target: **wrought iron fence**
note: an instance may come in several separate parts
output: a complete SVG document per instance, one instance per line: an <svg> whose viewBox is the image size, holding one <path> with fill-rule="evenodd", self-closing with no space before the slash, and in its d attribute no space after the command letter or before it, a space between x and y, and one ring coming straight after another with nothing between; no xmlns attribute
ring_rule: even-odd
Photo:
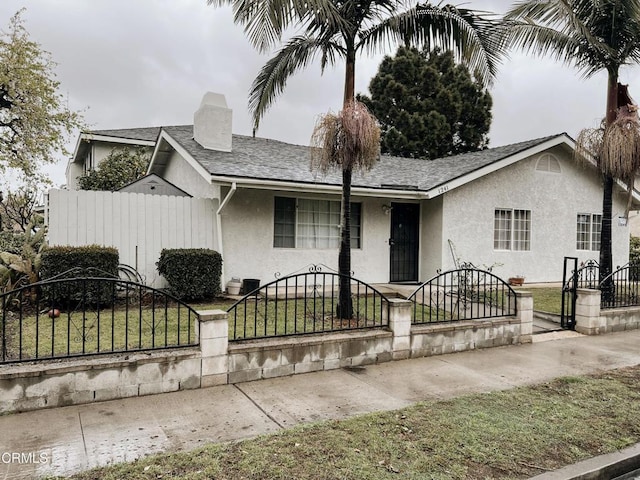
<svg viewBox="0 0 640 480"><path fill-rule="evenodd" d="M577 296L577 288L595 289L599 288L599 265L597 261L592 259L580 263L580 267L578 268L578 257L564 257L562 294L561 301L561 327L567 329L575 329L575 311Z"/></svg>
<svg viewBox="0 0 640 480"><path fill-rule="evenodd" d="M490 318L494 317L511 316L516 315L516 299L515 292L505 281L488 271L470 268L462 268L441 273L419 286L408 298L412 303L412 324L421 324Z"/></svg>
<svg viewBox="0 0 640 480"><path fill-rule="evenodd" d="M237 340L352 330L387 326L389 304L386 297L376 289L352 277L345 277L333 272L323 272L319 266L312 266L309 272L292 275L275 280L247 294L228 309L230 326L230 341ZM339 313L339 285L341 279L348 282L351 290L351 304L353 313L351 318L343 318Z"/></svg>
<svg viewBox="0 0 640 480"><path fill-rule="evenodd" d="M1 318L0 363L47 359L192 346L197 344L195 324L197 313L192 308L163 291L151 288L140 283L108 277L85 277L67 278L63 277L31 284L13 291L0 294Z"/></svg>
<svg viewBox="0 0 640 480"><path fill-rule="evenodd" d="M599 287L601 291L601 309L608 309L621 307L640 306L640 266L629 264L619 268L602 280ZM608 289L603 288L604 284L609 285Z"/></svg>

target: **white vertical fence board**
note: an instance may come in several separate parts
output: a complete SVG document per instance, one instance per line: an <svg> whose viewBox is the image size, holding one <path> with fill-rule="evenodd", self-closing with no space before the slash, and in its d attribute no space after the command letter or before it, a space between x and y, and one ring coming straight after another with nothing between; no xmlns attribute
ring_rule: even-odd
<svg viewBox="0 0 640 480"><path fill-rule="evenodd" d="M216 244L215 202L211 199L201 199L133 193L51 190L49 194L49 212L48 239L50 245L70 245L77 246L95 244L114 247L118 249L121 262L137 269L150 285L161 286L165 283L157 274L155 265L163 248L214 248Z"/></svg>

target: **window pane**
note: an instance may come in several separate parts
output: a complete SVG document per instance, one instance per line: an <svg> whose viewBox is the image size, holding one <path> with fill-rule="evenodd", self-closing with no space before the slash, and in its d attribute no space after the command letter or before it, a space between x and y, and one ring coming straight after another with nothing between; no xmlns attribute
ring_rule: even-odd
<svg viewBox="0 0 640 480"><path fill-rule="evenodd" d="M496 209L494 217L494 249L499 250L507 250L511 249L511 210Z"/></svg>
<svg viewBox="0 0 640 480"><path fill-rule="evenodd" d="M602 215L594 214L592 217L592 235L591 250L598 251L600 250L601 242Z"/></svg>
<svg viewBox="0 0 640 480"><path fill-rule="evenodd" d="M352 248L358 249L362 248L361 243L361 203L351 203L351 244Z"/></svg>
<svg viewBox="0 0 640 480"><path fill-rule="evenodd" d="M295 198L275 197L274 214L274 247L281 248L295 248Z"/></svg>
<svg viewBox="0 0 640 480"><path fill-rule="evenodd" d="M577 214L577 241L576 248L579 250L590 250L591 233L591 214Z"/></svg>
<svg viewBox="0 0 640 480"><path fill-rule="evenodd" d="M325 200L305 199L299 199L298 204L298 215L297 246L301 248L336 248L339 244L339 227L340 211L339 202Z"/></svg>
<svg viewBox="0 0 640 480"><path fill-rule="evenodd" d="M513 221L514 225L513 230L513 249L521 251L530 250L530 238L531 212L528 210L514 210L513 215Z"/></svg>
<svg viewBox="0 0 640 480"><path fill-rule="evenodd" d="M289 248L318 248L323 249L338 248L340 243L340 201L335 201L312 199L299 199L280 197L275 197L274 224L274 247ZM352 203L351 224L352 248L361 248L361 203Z"/></svg>

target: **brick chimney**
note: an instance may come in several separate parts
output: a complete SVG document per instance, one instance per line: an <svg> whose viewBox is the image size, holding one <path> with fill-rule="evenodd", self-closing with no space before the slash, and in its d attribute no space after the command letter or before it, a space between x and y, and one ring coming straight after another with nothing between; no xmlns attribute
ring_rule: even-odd
<svg viewBox="0 0 640 480"><path fill-rule="evenodd" d="M232 150L232 110L227 107L225 96L221 94L211 92L207 92L202 99L199 109L194 113L194 139L204 148L213 150L229 152Z"/></svg>

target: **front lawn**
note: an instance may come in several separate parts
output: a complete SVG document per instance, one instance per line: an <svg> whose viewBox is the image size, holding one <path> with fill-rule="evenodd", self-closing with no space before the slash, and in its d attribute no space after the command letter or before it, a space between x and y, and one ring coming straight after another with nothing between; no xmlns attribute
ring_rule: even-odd
<svg viewBox="0 0 640 480"><path fill-rule="evenodd" d="M544 384L485 394L477 394L446 401L421 403L401 410L370 414L343 421L333 421L301 426L275 434L237 442L210 445L191 452L152 456L135 462L101 468L72 476L75 480L152 479L342 479L346 480L379 479L523 479L587 458L621 449L640 441L640 366L588 376L563 378Z"/></svg>
<svg viewBox="0 0 640 480"><path fill-rule="evenodd" d="M527 287L526 285L522 287L518 287L514 290L519 290L531 292L533 296L534 306L534 310L559 315L561 314L562 288L560 287Z"/></svg>

